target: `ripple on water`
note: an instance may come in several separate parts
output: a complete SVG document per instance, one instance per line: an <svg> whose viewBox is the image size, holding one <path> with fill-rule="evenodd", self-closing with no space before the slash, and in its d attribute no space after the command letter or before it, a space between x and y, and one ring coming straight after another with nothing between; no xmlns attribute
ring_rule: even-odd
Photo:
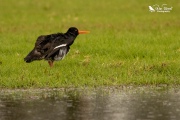
<svg viewBox="0 0 180 120"><path fill-rule="evenodd" d="M110 120L108 119L117 120L152 120L156 119L171 120L180 120L180 92L179 88L175 88L157 87L122 87L118 88L112 87L107 88L103 88L92 89L77 89L73 88L67 89L53 89L19 90L0 90L0 119L10 119L17 120L21 119L32 120L40 119L47 120L59 120L61 117L61 120L73 120L77 119L92 120Z"/></svg>

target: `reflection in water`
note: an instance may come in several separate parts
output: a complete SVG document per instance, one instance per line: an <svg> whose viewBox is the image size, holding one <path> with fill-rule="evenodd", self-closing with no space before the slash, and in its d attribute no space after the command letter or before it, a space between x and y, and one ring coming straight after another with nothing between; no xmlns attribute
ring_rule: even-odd
<svg viewBox="0 0 180 120"><path fill-rule="evenodd" d="M60 90L29 90L3 91L0 92L0 120L180 120L180 91L178 88L174 89L166 89L144 88L140 88L133 88L115 89L111 88L109 89L83 90L76 89Z"/></svg>

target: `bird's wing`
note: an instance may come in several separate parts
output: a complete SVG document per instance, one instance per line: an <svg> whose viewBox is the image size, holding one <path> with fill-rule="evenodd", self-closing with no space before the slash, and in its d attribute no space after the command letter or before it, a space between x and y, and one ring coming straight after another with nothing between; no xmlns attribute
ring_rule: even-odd
<svg viewBox="0 0 180 120"><path fill-rule="evenodd" d="M34 60L39 60L43 59L44 51L42 48L43 46L47 44L49 40L47 39L46 35L41 35L43 36L39 36L36 41L35 46L33 49L24 59L26 62L30 62Z"/></svg>
<svg viewBox="0 0 180 120"><path fill-rule="evenodd" d="M38 37L36 42L35 45L35 49L43 55L41 56L46 56L54 47L53 48L54 44L54 43L58 36L59 37L60 37L64 34L58 33L57 34L43 35L42 35Z"/></svg>
<svg viewBox="0 0 180 120"><path fill-rule="evenodd" d="M47 60L51 59L52 60L60 60L64 58L65 56L69 51L70 47L65 44L61 44L63 45L56 46L50 53L49 52L45 58Z"/></svg>
<svg viewBox="0 0 180 120"><path fill-rule="evenodd" d="M35 46L33 49L24 59L26 62L30 62L34 60L40 60L46 58L44 57L48 55L46 54L49 54L54 48L55 47L57 46L55 42L58 38L58 42L61 43L62 43L63 39L60 39L64 36L63 35L62 33L56 33L58 34L43 35L39 36L36 41Z"/></svg>

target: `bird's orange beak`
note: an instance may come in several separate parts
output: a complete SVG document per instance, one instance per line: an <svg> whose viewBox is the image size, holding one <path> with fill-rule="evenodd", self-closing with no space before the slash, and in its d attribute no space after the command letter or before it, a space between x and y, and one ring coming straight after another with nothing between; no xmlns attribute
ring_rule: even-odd
<svg viewBox="0 0 180 120"><path fill-rule="evenodd" d="M78 31L79 34L85 34L90 33L90 31Z"/></svg>

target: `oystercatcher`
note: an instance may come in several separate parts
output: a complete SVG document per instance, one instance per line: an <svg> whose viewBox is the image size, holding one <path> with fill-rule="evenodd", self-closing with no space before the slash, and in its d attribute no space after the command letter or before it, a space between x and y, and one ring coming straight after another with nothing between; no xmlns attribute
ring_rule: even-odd
<svg viewBox="0 0 180 120"><path fill-rule="evenodd" d="M47 60L51 68L53 66L53 62L55 61L62 60L69 51L70 47L73 43L76 38L79 34L85 34L90 32L88 31L80 31L75 27L70 27L67 32L63 34L64 33L59 33L47 35L42 35L38 37L34 48L24 59L27 63L29 63L35 60L40 60L44 59Z"/></svg>

